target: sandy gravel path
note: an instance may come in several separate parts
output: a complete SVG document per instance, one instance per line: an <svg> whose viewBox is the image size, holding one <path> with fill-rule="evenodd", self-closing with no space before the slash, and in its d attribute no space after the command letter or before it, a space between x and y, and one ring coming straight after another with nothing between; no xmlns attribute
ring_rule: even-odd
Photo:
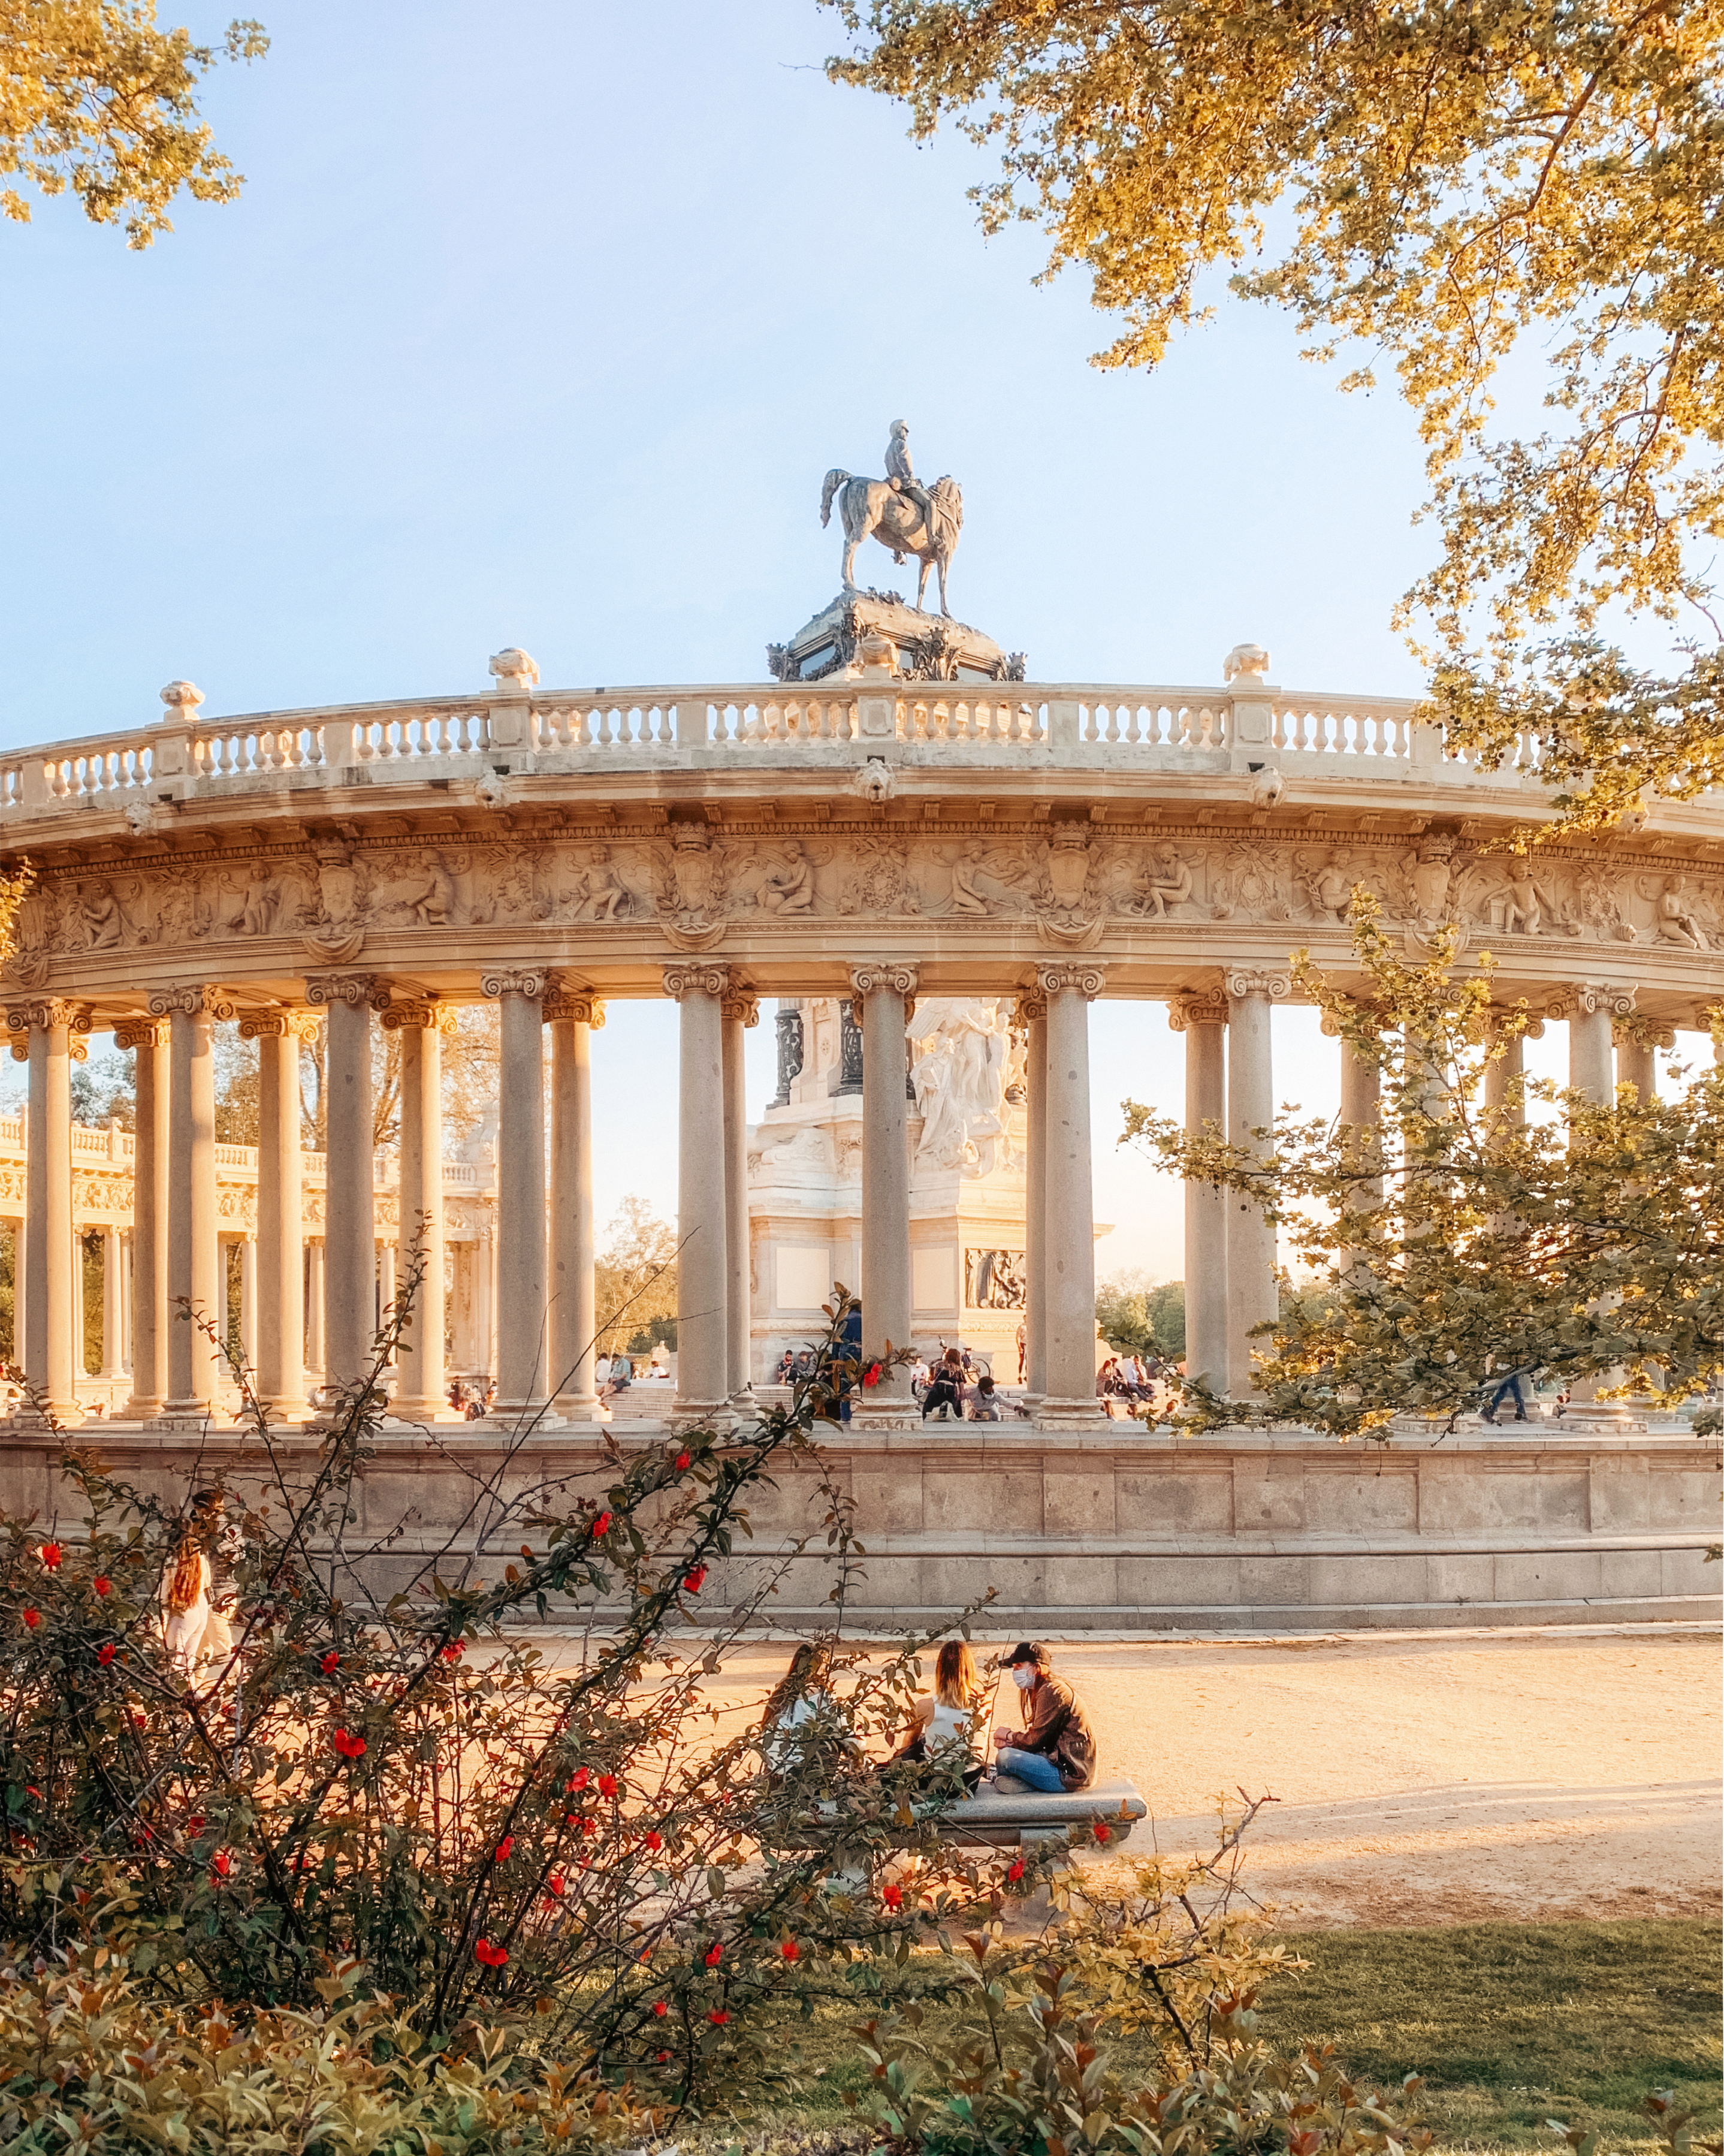
<svg viewBox="0 0 1724 2156"><path fill-rule="evenodd" d="M1601 1635L1564 1630L1544 1633L1449 1632L1251 1641L1073 1641L1054 1650L1097 1722L1106 1769L1129 1774L1152 1804L1155 1838L1164 1851L1185 1854L1204 1845L1223 1794L1272 1792L1277 1799L1254 1830L1247 1883L1295 1925L1413 1924L1480 1920L1717 1914L1721 1907L1721 1643L1716 1634L1646 1631ZM738 1650L713 1690L750 1715L788 1656L788 1645L764 1640Z"/></svg>

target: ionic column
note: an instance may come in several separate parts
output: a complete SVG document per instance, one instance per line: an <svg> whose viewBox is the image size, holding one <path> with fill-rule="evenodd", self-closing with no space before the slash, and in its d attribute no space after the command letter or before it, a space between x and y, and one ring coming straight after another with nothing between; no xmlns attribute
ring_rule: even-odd
<svg viewBox="0 0 1724 2156"><path fill-rule="evenodd" d="M1089 1004L1104 985L1103 968L1089 961L1039 967L1037 984L1047 1004L1046 1045L1047 1129L1044 1240L1048 1281L1045 1399L1037 1418L1043 1422L1085 1422L1102 1414L1095 1393L1094 1219L1087 1020Z"/></svg>
<svg viewBox="0 0 1724 2156"><path fill-rule="evenodd" d="M416 1268L421 1276L413 1308L401 1339L393 1412L400 1418L424 1421L446 1412L444 1325L444 1229L443 1184L441 1040L454 1023L454 1013L433 998L392 1003L381 1020L385 1030L398 1032L400 1044L401 1130L396 1294L401 1291L401 1276Z"/></svg>
<svg viewBox="0 0 1724 2156"><path fill-rule="evenodd" d="M385 1237L377 1243L375 1265L377 1322L379 1332L386 1330L392 1322L392 1308L397 1298L396 1245ZM392 1368L395 1362L393 1353L388 1359Z"/></svg>
<svg viewBox="0 0 1724 2156"><path fill-rule="evenodd" d="M255 1237L249 1235L240 1238L240 1345L243 1361L255 1390L257 1363L259 1308L258 1276L258 1242Z"/></svg>
<svg viewBox="0 0 1724 2156"><path fill-rule="evenodd" d="M162 1413L171 1419L200 1418L208 1413L222 1385L226 1367L204 1327L225 1334L226 1303L219 1248L214 1125L213 1026L233 1015L233 1008L213 988L194 986L151 995L151 1010L170 1019L170 1085L167 1261L167 1394Z"/></svg>
<svg viewBox="0 0 1724 2156"><path fill-rule="evenodd" d="M914 966L883 962L850 968L862 1047L863 1127L860 1291L863 1363L886 1349L904 1350L912 1342L912 1287L910 1249L910 1163L906 1075L906 1034L918 976ZM913 1405L907 1365L884 1370L877 1384L855 1397L863 1411L903 1416Z"/></svg>
<svg viewBox="0 0 1724 2156"><path fill-rule="evenodd" d="M1339 1124L1356 1132L1353 1157L1361 1171L1381 1168L1381 1148L1378 1127L1381 1094L1381 1066L1371 1058L1357 1053L1344 1039L1341 1044ZM1360 1229L1362 1243L1378 1230L1366 1223L1382 1209L1385 1186L1382 1173L1363 1173L1353 1187L1348 1213L1367 1216ZM1363 1247L1341 1247L1336 1255L1337 1270L1344 1283L1355 1265L1365 1254ZM1322 1021L1323 1034L1333 1039L1339 1031L1335 1020L1326 1015Z"/></svg>
<svg viewBox="0 0 1724 2156"><path fill-rule="evenodd" d="M1228 1327L1228 1193L1220 1186L1188 1178L1184 1182L1185 1245L1186 1370L1219 1392L1226 1387ZM1229 1009L1224 993L1214 988L1179 995L1169 999L1169 1028L1185 1035L1185 1126L1188 1137L1224 1137L1226 1123L1226 1032Z"/></svg>
<svg viewBox="0 0 1724 2156"><path fill-rule="evenodd" d="M117 1226L107 1226L103 1229L103 1332L101 1377L107 1381L115 1379L121 1374L122 1334L121 1311L123 1306L121 1235Z"/></svg>
<svg viewBox="0 0 1724 2156"><path fill-rule="evenodd" d="M500 1068L497 1155L496 1306L496 1399L494 1412L500 1416L536 1411L548 1399L545 1113L541 1000L547 983L542 969L520 968L490 972L482 977L483 993L500 1002Z"/></svg>
<svg viewBox="0 0 1724 2156"><path fill-rule="evenodd" d="M72 1281L73 1367L74 1388L87 1374L85 1364L85 1265L86 1255L83 1233L78 1228L74 1218L72 1243Z"/></svg>
<svg viewBox="0 0 1724 2156"><path fill-rule="evenodd" d="M132 1391L123 1411L128 1419L148 1420L158 1413L167 1396L168 1168L170 1154L170 1112L169 1026L165 1023L129 1019L115 1028L116 1046L136 1051L130 1336Z"/></svg>
<svg viewBox="0 0 1724 2156"><path fill-rule="evenodd" d="M28 1084L25 1222L23 1239L24 1316L23 1364L26 1384L36 1392L41 1409L57 1420L72 1423L80 1419L75 1389L74 1286L76 1254L72 1219L69 1077L72 1034L90 1030L89 1014L82 1007L59 999L45 999L7 1011L8 1029L28 1032ZM36 1409L26 1406L25 1418L35 1419Z"/></svg>
<svg viewBox="0 0 1724 2156"><path fill-rule="evenodd" d="M261 1407L275 1420L295 1419L305 1414L305 1272L300 1064L302 1043L314 1038L321 1019L310 1012L280 1009L249 1014L240 1020L241 1038L257 1040L259 1057L259 1111L258 1228L255 1246L255 1346L247 1350L255 1362L254 1387Z"/></svg>
<svg viewBox="0 0 1724 2156"><path fill-rule="evenodd" d="M1547 1015L1568 1019L1569 1029L1569 1086L1594 1105L1609 1106L1614 1101L1614 1075L1613 1049L1613 1019L1626 1018L1634 1009L1634 990L1604 983L1581 982L1550 1004Z"/></svg>
<svg viewBox="0 0 1724 2156"><path fill-rule="evenodd" d="M492 1208L490 1223L481 1228L474 1253L475 1295L475 1369L489 1383L495 1374L494 1311L495 1267L494 1263L495 1242L495 1211Z"/></svg>
<svg viewBox="0 0 1724 2156"><path fill-rule="evenodd" d="M322 1387L326 1378L324 1320L326 1301L326 1244L321 1237L309 1242L306 1248L305 1334L305 1374L315 1387Z"/></svg>
<svg viewBox="0 0 1724 2156"><path fill-rule="evenodd" d="M1619 1023L1612 1029L1616 1050L1616 1076L1619 1084L1634 1085L1639 1103L1645 1106L1657 1099L1656 1051L1660 1046L1667 1050L1675 1046L1675 1029L1665 1027L1649 1027L1643 1019L1633 1029Z"/></svg>
<svg viewBox="0 0 1724 2156"><path fill-rule="evenodd" d="M1289 976L1238 968L1229 973L1228 1141L1233 1147L1267 1156L1273 1139L1253 1136L1257 1130L1273 1131L1274 1106L1270 1021L1271 999L1290 993ZM1229 1324L1226 1389L1234 1399L1249 1399L1253 1389L1253 1327L1279 1315L1279 1297L1275 1271L1275 1231L1261 1209L1237 1190L1227 1193Z"/></svg>
<svg viewBox="0 0 1724 2156"><path fill-rule="evenodd" d="M591 1034L605 1024L604 1005L596 995L562 988L545 1003L544 1014L552 1029L552 1064L549 1337L551 1384L556 1389L555 1410L565 1421L591 1422L599 1412L594 1380L596 1319L592 1153Z"/></svg>
<svg viewBox="0 0 1724 2156"><path fill-rule="evenodd" d="M387 995L368 974L316 977L306 983L308 1000L327 1009L325 1068L326 1182L322 1343L327 1384L341 1389L357 1385L369 1374L372 1361L375 1260L371 1012L374 1002L387 1005Z"/></svg>
<svg viewBox="0 0 1724 2156"><path fill-rule="evenodd" d="M1029 991L1019 997L1016 1016L1026 1032L1026 1252L1027 1293L1025 1317L1024 1404L1034 1406L1046 1391L1047 1306L1046 1191L1047 1123L1047 1000L1038 992Z"/></svg>
<svg viewBox="0 0 1724 2156"><path fill-rule="evenodd" d="M726 1239L727 1389L731 1404L746 1412L752 1409L751 1255L747 1187L747 1130L745 1029L758 1024L759 1000L733 981L721 1004L724 1141L726 1194Z"/></svg>
<svg viewBox="0 0 1724 2156"><path fill-rule="evenodd" d="M1506 1116L1514 1127L1523 1127L1526 1121L1524 1091L1515 1084L1524 1077L1524 1040L1542 1038L1543 1021L1534 1019L1511 1034L1501 1030L1500 1014L1492 1014L1490 1038L1492 1047L1500 1046L1501 1053L1493 1055L1485 1067L1482 1095L1484 1106L1500 1116Z"/></svg>
<svg viewBox="0 0 1724 2156"><path fill-rule="evenodd" d="M726 967L693 960L664 968L664 992L680 1004L678 1381L673 1413L679 1420L728 1419L729 1337L727 1308L729 1266L723 1104L722 1000L731 984Z"/></svg>

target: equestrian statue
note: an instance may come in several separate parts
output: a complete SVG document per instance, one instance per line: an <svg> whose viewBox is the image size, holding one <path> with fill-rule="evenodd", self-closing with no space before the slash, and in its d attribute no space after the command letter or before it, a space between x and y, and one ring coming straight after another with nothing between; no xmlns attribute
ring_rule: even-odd
<svg viewBox="0 0 1724 2156"><path fill-rule="evenodd" d="M884 480L868 480L835 468L825 475L820 521L828 526L834 496L838 498L845 538L842 578L844 589L855 590L854 564L858 545L870 536L891 551L898 564L914 556L921 564L916 608L921 612L930 568L937 568L942 615L951 619L947 592L947 571L960 537L962 522L962 497L956 480L944 475L929 490L916 480L909 448L907 422L894 421L885 459L888 475Z"/></svg>

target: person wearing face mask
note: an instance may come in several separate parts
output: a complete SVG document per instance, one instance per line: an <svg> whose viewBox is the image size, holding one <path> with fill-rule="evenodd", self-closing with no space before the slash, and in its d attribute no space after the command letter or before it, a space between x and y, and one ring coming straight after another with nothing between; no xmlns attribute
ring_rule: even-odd
<svg viewBox="0 0 1724 2156"><path fill-rule="evenodd" d="M1023 1725L1018 1730L996 1729L993 1733L999 1774L1011 1775L1034 1790L1053 1794L1083 1790L1095 1781L1098 1748L1092 1724L1071 1686L1054 1673L1049 1650L1036 1642L1020 1642L1005 1658L1003 1666L1019 1691Z"/></svg>

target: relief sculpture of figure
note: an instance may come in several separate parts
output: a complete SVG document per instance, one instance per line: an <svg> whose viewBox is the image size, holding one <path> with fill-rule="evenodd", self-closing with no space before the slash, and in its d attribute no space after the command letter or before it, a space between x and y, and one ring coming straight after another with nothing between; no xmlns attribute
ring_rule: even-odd
<svg viewBox="0 0 1724 2156"><path fill-rule="evenodd" d="M612 922L628 910L630 894L618 877L608 848L598 844L592 849L589 865L583 875L583 894L577 910L577 918L595 921Z"/></svg>
<svg viewBox="0 0 1724 2156"><path fill-rule="evenodd" d="M1189 903L1193 893L1193 877L1189 862L1169 843L1157 849L1136 886L1137 894L1156 918L1165 918L1169 906Z"/></svg>
<svg viewBox="0 0 1724 2156"><path fill-rule="evenodd" d="M1008 1019L997 1000L936 998L918 1007L911 1080L924 1124L916 1156L916 1167L955 1168L968 1177L980 1177L1012 1163L1014 1158L1007 1126L1006 1088L1012 1056Z"/></svg>
<svg viewBox="0 0 1724 2156"><path fill-rule="evenodd" d="M981 840L971 840L952 870L952 901L955 910L975 916L986 916L990 911L988 897L977 888L977 879L984 870L985 849Z"/></svg>
<svg viewBox="0 0 1724 2156"><path fill-rule="evenodd" d="M1502 927L1505 932L1538 936L1546 914L1553 911L1532 876L1530 864L1524 855L1516 855L1508 864L1506 887L1502 900Z"/></svg>
<svg viewBox="0 0 1724 2156"><path fill-rule="evenodd" d="M120 905L110 883L101 882L89 887L81 896L81 916L90 948L108 949L118 947L122 940L124 921Z"/></svg>
<svg viewBox="0 0 1724 2156"><path fill-rule="evenodd" d="M1667 880L1655 902L1657 932L1660 937L1703 952L1709 948L1709 941L1695 915L1687 896L1686 877L1678 876Z"/></svg>
<svg viewBox="0 0 1724 2156"><path fill-rule="evenodd" d="M268 935L274 931L279 892L275 881L261 864L254 864L249 871L243 891L241 910L236 926L239 933L246 936Z"/></svg>
<svg viewBox="0 0 1724 2156"><path fill-rule="evenodd" d="M1314 867L1301 867L1296 872L1298 880L1306 891L1314 913L1344 925L1348 916L1355 878L1342 863L1337 854L1332 849L1325 860Z"/></svg>
<svg viewBox="0 0 1724 2156"><path fill-rule="evenodd" d="M783 861L768 866L757 895L757 902L762 910L776 914L806 915L813 910L815 894L813 868L799 840L793 839L785 842Z"/></svg>

